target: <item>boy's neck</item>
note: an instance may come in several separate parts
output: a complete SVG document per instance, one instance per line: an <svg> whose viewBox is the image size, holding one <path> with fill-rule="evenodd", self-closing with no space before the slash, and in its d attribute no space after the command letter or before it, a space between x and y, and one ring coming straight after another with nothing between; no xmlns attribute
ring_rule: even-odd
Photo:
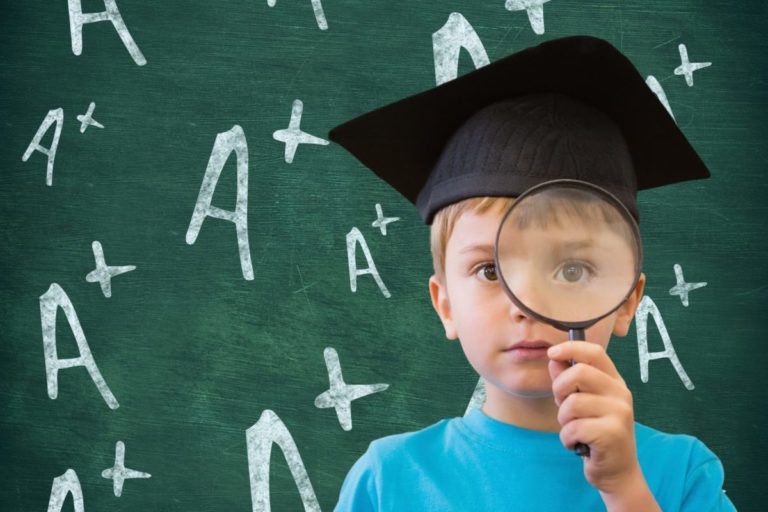
<svg viewBox="0 0 768 512"><path fill-rule="evenodd" d="M486 401L481 410L488 416L499 421L532 430L551 432L560 432L561 426L557 420L558 408L552 396L536 398L514 396L500 390L490 383L486 382Z"/></svg>

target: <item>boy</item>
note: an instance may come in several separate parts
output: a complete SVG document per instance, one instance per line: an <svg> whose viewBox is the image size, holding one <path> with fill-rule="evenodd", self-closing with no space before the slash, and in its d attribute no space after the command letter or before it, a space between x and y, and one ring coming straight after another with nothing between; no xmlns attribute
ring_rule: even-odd
<svg viewBox="0 0 768 512"><path fill-rule="evenodd" d="M586 330L586 343L564 343L567 334L526 314L506 297L495 270L493 249L500 218L515 198L534 185L562 177L587 181L613 193L638 221L636 190L710 176L708 170L631 63L609 43L592 37L578 36L553 40L522 51L442 85L364 115L335 128L329 135L415 204L430 225L435 273L429 280L430 297L449 339L459 339L467 360L484 379L487 397L482 409L473 408L462 418L446 419L420 431L391 436L373 442L345 478L336 511L396 510L510 510L715 511L735 509L722 490L723 470L720 461L701 441L687 435L670 435L635 422L631 394L605 350L611 335L625 336L643 293L645 277L642 273L632 293L618 309ZM589 455L576 458L571 450L580 442L589 446Z"/></svg>

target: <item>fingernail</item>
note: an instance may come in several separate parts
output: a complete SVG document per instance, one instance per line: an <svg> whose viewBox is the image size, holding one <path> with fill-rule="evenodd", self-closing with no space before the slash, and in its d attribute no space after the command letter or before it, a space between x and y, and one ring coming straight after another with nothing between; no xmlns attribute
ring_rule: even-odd
<svg viewBox="0 0 768 512"><path fill-rule="evenodd" d="M555 357L559 355L562 349L558 346L552 346L548 349L547 353L549 357Z"/></svg>

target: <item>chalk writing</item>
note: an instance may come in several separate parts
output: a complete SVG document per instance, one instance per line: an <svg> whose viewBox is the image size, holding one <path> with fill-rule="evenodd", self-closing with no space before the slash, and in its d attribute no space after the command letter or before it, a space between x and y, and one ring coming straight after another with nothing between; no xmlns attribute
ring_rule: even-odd
<svg viewBox="0 0 768 512"><path fill-rule="evenodd" d="M508 11L518 11L525 10L528 16L529 22L534 32L538 35L544 34L545 31L544 20L543 4L550 0L506 0L505 7Z"/></svg>
<svg viewBox="0 0 768 512"><path fill-rule="evenodd" d="M271 512L270 495L270 464L272 447L276 443L284 454L287 464L296 484L306 512L320 512L320 507L300 454L290 433L280 418L271 410L267 409L263 411L257 423L246 430L247 451L252 507L253 512Z"/></svg>
<svg viewBox="0 0 768 512"><path fill-rule="evenodd" d="M328 26L326 18L322 7L321 0L311 0L313 10L318 27L322 30L327 30ZM268 0L268 6L273 8L276 4L276 0Z"/></svg>
<svg viewBox="0 0 768 512"><path fill-rule="evenodd" d="M88 126L94 126L103 129L104 127L102 124L94 120L92 116L95 106L95 102L90 102L88 109L86 114L76 116L77 120L81 122L80 131L83 134Z"/></svg>
<svg viewBox="0 0 768 512"><path fill-rule="evenodd" d="M468 404L465 410L464 415L468 414L471 410L473 408L481 409L485 402L487 397L484 378L480 377L478 381Z"/></svg>
<svg viewBox="0 0 768 512"><path fill-rule="evenodd" d="M386 390L389 386L388 384L354 385L349 385L344 382L337 351L328 346L324 351L324 357L329 376L330 388L316 397L314 404L317 408L335 408L338 420L344 430L349 432L352 428L351 409L351 402L365 396Z"/></svg>
<svg viewBox="0 0 768 512"><path fill-rule="evenodd" d="M96 268L87 274L86 279L87 282L99 282L104 296L108 298L111 297L111 278L124 273L135 270L136 266L132 265L124 266L110 266L106 265L102 247L99 241L92 241L92 250L94 254Z"/></svg>
<svg viewBox="0 0 768 512"><path fill-rule="evenodd" d="M72 493L74 509L75 512L84 512L84 500L81 485L78 477L75 471L71 469L67 469L64 474L54 478L52 485L47 512L60 512L62 508L67 495Z"/></svg>
<svg viewBox="0 0 768 512"><path fill-rule="evenodd" d="M125 445L121 440L116 443L115 461L112 467L104 470L101 475L104 478L113 480L113 492L116 497L120 497L122 492L125 479L130 479L141 478L145 479L151 477L151 474L126 468L124 464L125 452Z"/></svg>
<svg viewBox="0 0 768 512"><path fill-rule="evenodd" d="M377 219L372 223L372 227L379 228L383 236L386 236L387 232L387 224L400 220L400 217L384 217L381 205L378 202L375 207L377 214Z"/></svg>
<svg viewBox="0 0 768 512"><path fill-rule="evenodd" d="M673 119L674 119L674 115L671 108L666 95L660 83L653 75L649 75L646 80L647 85L658 98Z"/></svg>
<svg viewBox="0 0 768 512"><path fill-rule="evenodd" d="M70 25L71 43L72 51L76 56L80 56L82 52L82 29L84 24L106 21L111 21L121 40L136 64L141 66L146 64L146 60L131 35L120 13L115 0L104 0L106 10L94 13L83 13L82 9L81 0L68 0L68 6Z"/></svg>
<svg viewBox="0 0 768 512"><path fill-rule="evenodd" d="M249 246L247 220L248 190L248 150L245 135L240 125L234 125L230 130L217 134L186 235L186 243L190 245L194 244L206 217L218 218L235 224L242 273L245 280L253 280L254 276ZM236 154L237 164L237 195L235 211L228 211L211 205L213 195L223 167L233 150Z"/></svg>
<svg viewBox="0 0 768 512"><path fill-rule="evenodd" d="M22 156L22 161L26 162L34 151L38 151L44 154L48 157L46 177L46 186L52 186L52 181L54 162L64 119L63 108L49 110L29 145ZM49 128L55 122L56 126L50 148L45 148L40 145L40 141Z"/></svg>
<svg viewBox="0 0 768 512"><path fill-rule="evenodd" d="M447 22L432 35L434 60L436 81L437 85L447 82L456 78L458 74L458 66L461 47L465 48L472 59L474 66L478 68L488 65L490 61L479 37L471 25L461 13L454 12L449 15Z"/></svg>
<svg viewBox="0 0 768 512"><path fill-rule="evenodd" d="M705 68L712 65L712 62L690 63L686 46L683 44L679 44L678 48L681 60L681 65L674 69L674 75L683 75L688 86L691 87L694 85L693 76L693 72L700 69Z"/></svg>
<svg viewBox="0 0 768 512"><path fill-rule="evenodd" d="M644 295L637 309L635 315L641 375L642 382L647 383L649 379L648 361L665 358L669 359L682 382L688 390L694 390L694 385L685 371L677 355L658 307L650 297ZM657 352L649 352L648 343L647 320L649 315L652 316L661 336L665 350Z"/></svg>
<svg viewBox="0 0 768 512"><path fill-rule="evenodd" d="M58 394L58 373L60 369L82 366L86 368L92 380L110 409L117 409L119 405L98 368L87 341L72 303L65 291L56 283L52 283L47 291L40 298L40 307L47 385L48 394L51 399L56 399ZM56 319L59 306L63 309L70 327L77 343L80 356L75 358L61 359L57 358L56 327Z"/></svg>
<svg viewBox="0 0 768 512"><path fill-rule="evenodd" d="M669 290L670 295L678 295L681 299L683 306L687 307L689 303L688 295L690 291L706 286L708 282L687 283L685 282L681 265L675 264L673 268L676 276L676 285Z"/></svg>
<svg viewBox="0 0 768 512"><path fill-rule="evenodd" d="M297 99L293 101L291 117L288 128L275 131L273 134L273 138L278 141L285 143L284 158L287 163L292 163L299 144L329 145L329 141L309 134L300 129L301 118L303 110L303 104L301 100Z"/></svg>
<svg viewBox="0 0 768 512"><path fill-rule="evenodd" d="M357 288L357 276L368 274L372 275L375 281L382 293L386 298L390 298L391 295L380 276L372 257L368 246L363 235L357 227L353 227L346 236L346 243L347 249L350 286L352 292L356 292ZM357 269L356 254L356 247L359 243L361 247L369 268L361 269Z"/></svg>

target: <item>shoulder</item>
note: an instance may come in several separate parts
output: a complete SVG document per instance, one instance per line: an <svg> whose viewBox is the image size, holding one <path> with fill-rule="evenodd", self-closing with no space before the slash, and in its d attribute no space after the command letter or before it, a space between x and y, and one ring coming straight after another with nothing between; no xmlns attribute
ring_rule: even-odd
<svg viewBox="0 0 768 512"><path fill-rule="evenodd" d="M695 436L679 433L667 433L636 422L635 429L638 459L647 481L660 503L664 502L670 510L707 510L728 511L735 509L723 491L724 475L723 465L715 453L703 442Z"/></svg>
<svg viewBox="0 0 768 512"><path fill-rule="evenodd" d="M390 464L399 460L403 461L415 458L419 458L430 452L443 446L453 427L453 422L457 419L443 419L431 425L419 430L392 435L380 438L370 443L368 451L372 459L376 460L383 464Z"/></svg>
<svg viewBox="0 0 768 512"><path fill-rule="evenodd" d="M450 427L451 420L446 419L420 430L382 437L371 442L366 450L355 463L348 473L342 485L335 511L353 511L357 512L379 510L385 507L382 500L392 498L384 496L383 487L405 489L407 482L403 482L403 487L397 484L404 479L408 479L412 469L427 461L431 460L446 438L446 432Z"/></svg>
<svg viewBox="0 0 768 512"><path fill-rule="evenodd" d="M635 421L635 431L637 447L639 458L642 454L658 456L665 453L667 457L676 457L679 461L681 456L690 464L695 464L711 460L718 460L716 455L706 444L696 437L688 434L680 433L668 433Z"/></svg>

